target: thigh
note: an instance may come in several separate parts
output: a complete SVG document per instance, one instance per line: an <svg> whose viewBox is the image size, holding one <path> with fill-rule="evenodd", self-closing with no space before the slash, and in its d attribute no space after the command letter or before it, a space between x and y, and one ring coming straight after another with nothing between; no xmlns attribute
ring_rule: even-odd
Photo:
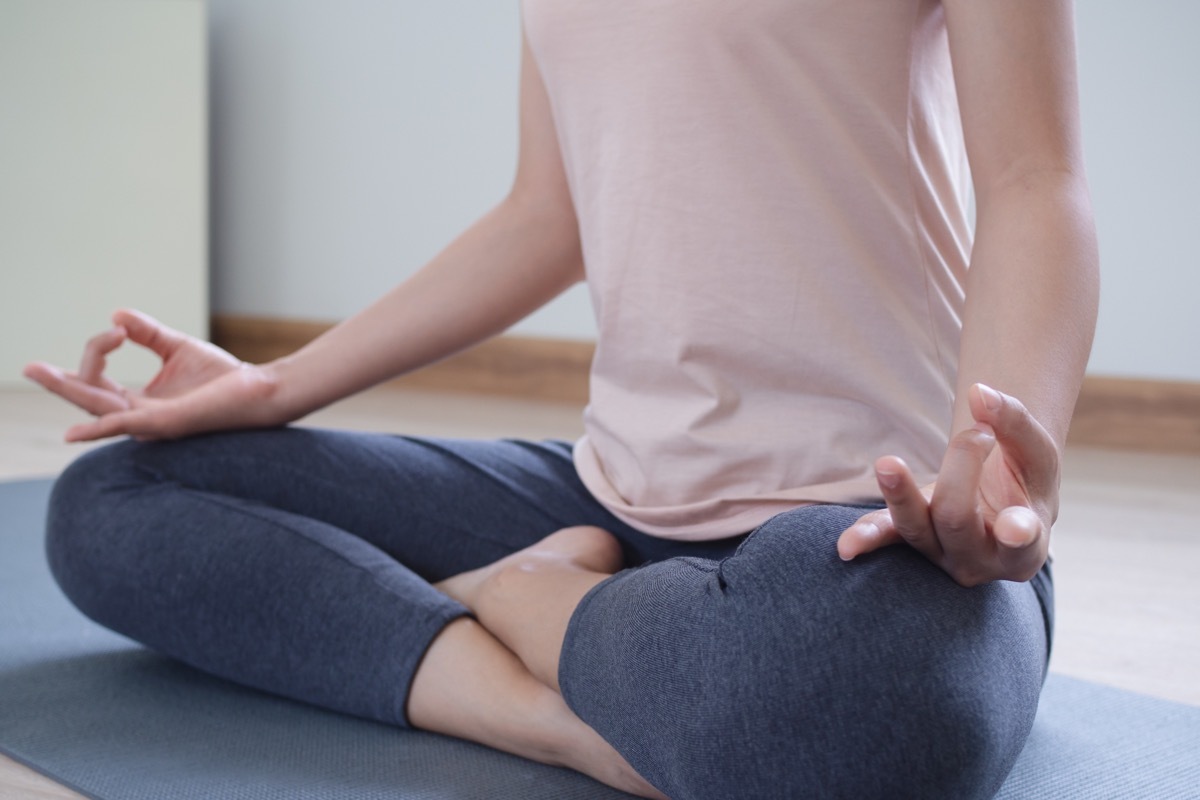
<svg viewBox="0 0 1200 800"><path fill-rule="evenodd" d="M988 796L996 791L1020 750L1035 713L1048 646L1041 608L1030 585L1000 582L965 590L908 547L892 547L846 564L836 556L836 536L862 512L859 508L813 507L781 514L748 537L727 559L678 558L619 574L586 596L571 620L560 665L560 682L569 705L604 736L647 778L671 795L697 798L737 796L765 797Z"/></svg>
<svg viewBox="0 0 1200 800"><path fill-rule="evenodd" d="M116 463L138 482L170 485L237 499L325 523L359 537L431 581L489 563L569 525L592 524L611 527L613 520L588 494L575 476L569 445L557 442L483 441L420 438L315 429L289 428L209 435L171 442L122 442L100 452L101 473L110 476Z"/></svg>
<svg viewBox="0 0 1200 800"><path fill-rule="evenodd" d="M337 710L403 725L406 690L429 642L451 620L467 610L431 586L429 582L495 560L566 525L605 523L604 513L575 479L569 444L422 439L301 429L275 429L204 436L169 442L124 441L87 453L62 474L54 487L47 527L47 552L52 571L65 594L91 618L157 650L219 676Z"/></svg>

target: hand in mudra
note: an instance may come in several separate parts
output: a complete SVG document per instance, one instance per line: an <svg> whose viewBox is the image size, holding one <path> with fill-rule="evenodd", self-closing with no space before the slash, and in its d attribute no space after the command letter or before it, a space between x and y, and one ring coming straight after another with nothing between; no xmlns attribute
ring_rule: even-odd
<svg viewBox="0 0 1200 800"><path fill-rule="evenodd" d="M950 443L935 482L920 489L907 465L895 456L884 456L875 463L876 477L888 508L865 514L841 535L838 545L840 555L847 560L887 545L907 542L966 587L994 580L1026 581L1039 571L1048 556L1050 528L1058 513L1060 456L1051 436L1018 400L976 383L968 399L976 425L957 434Z"/></svg>
<svg viewBox="0 0 1200 800"><path fill-rule="evenodd" d="M205 431L276 424L263 401L271 395L273 384L260 368L241 361L216 346L181 333L140 312L124 309L113 314L114 327L93 337L87 342L78 372L70 372L42 362L30 363L23 375L96 417L91 421L72 426L66 433L66 441L85 441L126 434L145 439L174 438ZM128 340L152 351L163 361L160 371L143 389L135 391L123 387L104 374L107 356Z"/></svg>

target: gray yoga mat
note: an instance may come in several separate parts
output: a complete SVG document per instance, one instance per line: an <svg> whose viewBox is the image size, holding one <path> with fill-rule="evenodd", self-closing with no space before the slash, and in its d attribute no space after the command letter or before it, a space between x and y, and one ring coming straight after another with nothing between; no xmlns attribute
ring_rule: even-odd
<svg viewBox="0 0 1200 800"><path fill-rule="evenodd" d="M83 619L58 593L43 562L41 531L49 481L0 484L0 751L91 797L166 800L190 798L328 800L332 798L460 800L578 800L628 797L571 772L544 766L453 739L356 720L225 683L156 655ZM1000 798L1156 798L1200 798L1200 709L1052 675L1029 742Z"/></svg>

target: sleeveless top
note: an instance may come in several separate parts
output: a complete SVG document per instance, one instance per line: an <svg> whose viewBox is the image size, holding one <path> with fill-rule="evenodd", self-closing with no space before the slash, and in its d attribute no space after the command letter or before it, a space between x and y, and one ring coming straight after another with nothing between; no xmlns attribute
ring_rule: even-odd
<svg viewBox="0 0 1200 800"><path fill-rule="evenodd" d="M525 32L547 88L580 232L598 333L584 437L575 445L575 466L588 489L620 519L653 535L689 540L717 538L748 531L775 514L805 503L875 501L872 461L883 453L902 456L922 480L933 479L948 440L971 230L969 177L942 10L937 0L523 0Z"/></svg>

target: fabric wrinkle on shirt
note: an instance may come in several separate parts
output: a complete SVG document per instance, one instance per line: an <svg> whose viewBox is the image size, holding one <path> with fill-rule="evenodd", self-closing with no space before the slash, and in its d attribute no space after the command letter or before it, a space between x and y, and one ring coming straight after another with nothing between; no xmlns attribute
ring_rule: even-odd
<svg viewBox="0 0 1200 800"><path fill-rule="evenodd" d="M941 5L935 0L678 0L586 2L523 1L526 33L547 87L580 229L587 276L599 331L583 437L576 446L576 467L589 490L622 520L657 536L698 541L748 531L780 511L808 502L866 502L879 500L871 465L883 453L904 457L922 481L933 478L947 443L971 233L968 215L970 184Z"/></svg>

